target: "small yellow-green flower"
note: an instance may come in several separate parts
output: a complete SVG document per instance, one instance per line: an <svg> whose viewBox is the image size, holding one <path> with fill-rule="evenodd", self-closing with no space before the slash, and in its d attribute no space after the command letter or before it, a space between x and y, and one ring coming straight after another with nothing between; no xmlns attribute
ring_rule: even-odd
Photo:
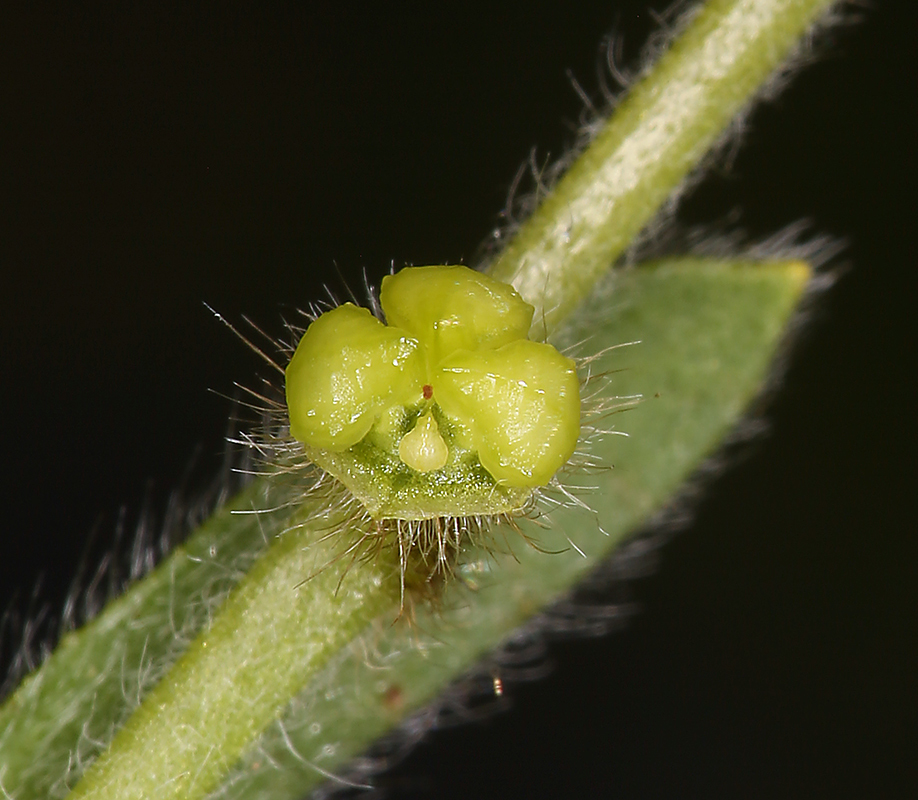
<svg viewBox="0 0 918 800"><path fill-rule="evenodd" d="M460 265L409 268L383 279L380 300L388 326L366 310L347 303L321 315L308 327L285 373L291 436L303 443L309 457L344 483L375 517L414 519L509 512L524 506L532 489L545 485L574 452L580 429L579 383L574 363L551 346L527 339L534 310L511 287Z"/></svg>

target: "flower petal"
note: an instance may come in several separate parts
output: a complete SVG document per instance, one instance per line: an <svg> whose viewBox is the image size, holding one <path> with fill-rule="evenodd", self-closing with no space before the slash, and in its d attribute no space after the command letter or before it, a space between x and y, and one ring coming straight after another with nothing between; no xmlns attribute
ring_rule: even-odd
<svg viewBox="0 0 918 800"><path fill-rule="evenodd" d="M286 392L291 436L310 446L336 451L347 449L362 440L384 408L397 404L408 405L420 401L424 380L417 340L408 336L405 331L385 326L366 309L347 303L321 315L308 328L300 342L286 371Z"/></svg>
<svg viewBox="0 0 918 800"><path fill-rule="evenodd" d="M389 324L403 329L422 343L431 372L444 357L457 350L495 349L515 340L527 338L535 309L522 299L513 287L462 265L406 268L396 274L384 277L381 284L380 301Z"/></svg>
<svg viewBox="0 0 918 800"><path fill-rule="evenodd" d="M434 384L434 396L443 411L469 427L482 464L499 483L516 487L545 485L574 452L580 431L580 406L579 383L574 362L562 355L553 346L518 339L496 350L455 352L442 363Z"/></svg>

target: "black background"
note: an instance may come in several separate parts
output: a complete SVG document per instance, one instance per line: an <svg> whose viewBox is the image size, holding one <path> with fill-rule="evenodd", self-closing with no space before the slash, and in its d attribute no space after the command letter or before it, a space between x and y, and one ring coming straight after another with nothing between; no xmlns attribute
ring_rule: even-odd
<svg viewBox="0 0 918 800"><path fill-rule="evenodd" d="M341 289L336 267L353 284L364 267L376 281L391 265L469 261L495 223L511 180L532 146L557 156L571 140L582 105L569 83L566 68L595 96L599 40L615 27L632 57L654 25L644 2L561 3L361 9L341 4L40 3L1 13L0 235L3 482L0 608L24 609L40 575L39 601L59 608L93 528L104 551L123 506L130 524L147 504L155 516L197 452L192 488L218 465L228 403L208 390L231 393L233 380L251 383L259 364L201 305L206 301L234 320L243 312L278 333L281 313L318 297L324 282ZM739 208L738 223L756 238L802 218L849 243L841 262L852 267L823 303L819 321L799 348L772 414L772 435L709 491L691 528L665 547L657 573L634 587L643 609L626 630L601 640L559 643L551 649L554 672L537 683L509 687L513 711L433 738L387 778L395 797L913 797L918 789L918 637L916 633L915 436L914 344L915 256L908 244L915 225L915 9L877 2L858 26L836 30L821 59L750 121L744 147L729 173L712 174L684 204L680 218L688 225L716 222Z"/></svg>

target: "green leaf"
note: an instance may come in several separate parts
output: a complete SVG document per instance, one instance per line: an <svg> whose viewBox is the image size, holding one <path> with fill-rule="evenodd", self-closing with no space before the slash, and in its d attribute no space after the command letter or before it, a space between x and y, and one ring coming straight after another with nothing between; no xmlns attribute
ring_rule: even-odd
<svg viewBox="0 0 918 800"><path fill-rule="evenodd" d="M762 266L683 260L616 274L610 291L599 293L558 336L560 345L587 338L590 350L641 339L641 343L608 352L605 367L616 370L611 389L622 396L642 392L647 399L626 415L611 418L630 438L606 437L598 454L616 467L587 479L599 487L586 497L603 527L580 509L555 510L550 531L526 524L523 531L544 549L566 551L546 554L508 533L515 558L471 553L468 562L480 568L475 591L455 581L443 599L443 612L422 611L415 624L398 623L397 566L385 558L348 564L333 560L341 541L327 541L323 526L302 526L281 536L257 563L205 636L195 641L170 674L154 688L105 759L129 783L109 782L107 769L91 771L73 794L77 797L193 797L222 785L231 797L298 797L418 706L427 703L536 610L568 588L612 550L647 515L662 504L703 458L710 454L762 386L782 332L805 285L808 270L797 262ZM191 560L217 543L206 528L153 574L156 591L147 592L141 604L131 592L118 603L136 609L151 606L166 609L184 605L169 577L186 569L185 586L200 598L194 577L204 578L215 559ZM112 652L111 625L131 630L113 607L64 647L14 698L18 706L34 693L36 679L48 680L67 661L67 648L76 644L97 662ZM72 691L69 703L95 703L95 710L74 708L74 719L116 720L122 672L107 665L96 679L106 692ZM269 725L283 694L295 697L280 723ZM143 665L143 635L122 656ZM135 616L140 630L161 630L164 620ZM40 775L32 775L36 792L21 797L42 796ZM245 743L268 725L257 746ZM224 754L208 761L197 748ZM228 778L230 761L247 752ZM587 557L566 546L568 536ZM213 762L212 770L188 767ZM35 762L49 768L46 754ZM35 731L19 731L34 742Z"/></svg>
<svg viewBox="0 0 918 800"><path fill-rule="evenodd" d="M244 491L206 521L185 544L174 549L169 558L119 598L109 603L102 613L85 626L62 637L54 653L9 696L0 710L0 779L8 791L15 787L17 800L66 796L68 786L81 772L85 761L96 756L149 690L201 630L228 593L290 517L286 509L256 515L244 512L277 506L282 486L255 485Z"/></svg>
<svg viewBox="0 0 918 800"><path fill-rule="evenodd" d="M342 766L409 713L431 701L540 608L577 583L671 495L702 460L716 451L718 444L763 387L787 323L805 287L809 272L799 261L763 265L679 259L615 275L611 293L599 293L557 337L567 344L587 338L591 350L641 339L640 343L608 352L604 365L615 371L611 389L617 394L644 393L644 403L610 420L630 437L606 436L597 454L616 469L603 471L584 480L597 488L583 496L598 517L570 507L552 513L550 531L528 522L521 527L540 549L507 532L514 557L472 553L467 561L478 569L474 590L454 581L443 600L441 611L424 610L414 625L390 623L397 609L391 608L305 685L280 722L272 726L224 782L220 798L296 798ZM568 538L583 552L582 556L567 544ZM348 575L341 589L347 593Z"/></svg>

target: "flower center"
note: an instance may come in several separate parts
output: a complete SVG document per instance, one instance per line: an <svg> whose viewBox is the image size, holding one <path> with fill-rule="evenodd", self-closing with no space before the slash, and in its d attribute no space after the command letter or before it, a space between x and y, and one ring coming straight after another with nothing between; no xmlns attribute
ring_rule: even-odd
<svg viewBox="0 0 918 800"><path fill-rule="evenodd" d="M441 435L432 414L429 410L425 415L420 418L414 428L402 438L398 448L399 456L402 462L418 472L424 473L442 468L446 464L448 457L448 448ZM429 387L425 386L425 395Z"/></svg>

